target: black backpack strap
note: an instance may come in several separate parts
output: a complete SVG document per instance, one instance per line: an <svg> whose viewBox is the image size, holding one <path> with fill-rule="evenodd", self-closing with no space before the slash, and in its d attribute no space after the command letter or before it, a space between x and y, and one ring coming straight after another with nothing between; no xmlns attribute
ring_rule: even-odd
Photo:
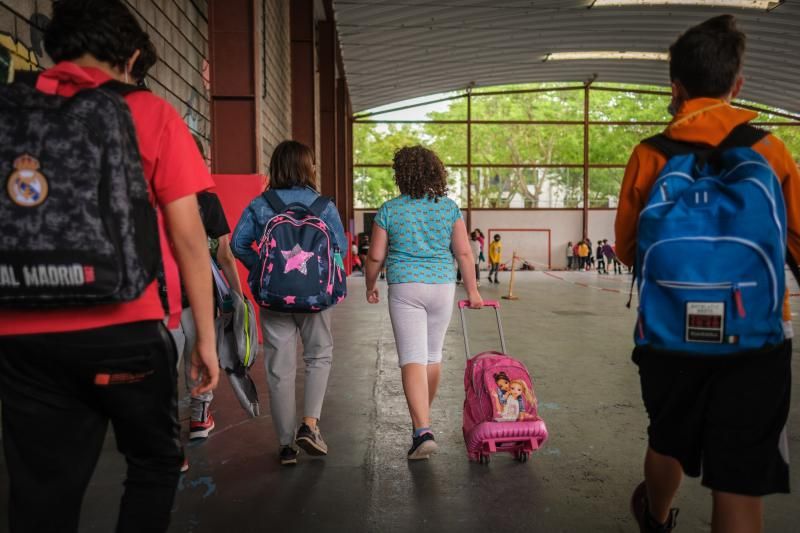
<svg viewBox="0 0 800 533"><path fill-rule="evenodd" d="M795 278L795 279L800 285L800 269L797 262L791 253L787 245L786 256L786 262Z"/></svg>
<svg viewBox="0 0 800 533"><path fill-rule="evenodd" d="M327 207L329 203L332 203L332 199L328 197L323 196L319 196L309 207L309 209L316 217L320 218Z"/></svg>
<svg viewBox="0 0 800 533"><path fill-rule="evenodd" d="M99 88L106 89L124 98L131 93L150 90L145 87L126 83L116 80L110 80L98 86ZM14 75L14 83L18 83L32 87L36 87L39 78L40 72L32 71L27 71L17 70Z"/></svg>
<svg viewBox="0 0 800 533"><path fill-rule="evenodd" d="M635 266L634 266L632 270L632 276L631 283L629 291L629 297L626 304L626 308L630 309L632 301L633 296L633 292L636 281L637 276L637 272Z"/></svg>
<svg viewBox="0 0 800 533"><path fill-rule="evenodd" d="M697 158L698 167L708 162L718 167L723 152L730 149L740 147L751 147L770 133L745 123L737 126L716 147L712 147L673 140L662 133L643 140L642 143L650 145L658 150L669 159L676 156L694 154Z"/></svg>
<svg viewBox="0 0 800 533"><path fill-rule="evenodd" d="M647 144L655 148L669 159L676 156L694 154L710 151L710 148L695 144L678 141L669 138L665 134L661 133L643 140L642 143Z"/></svg>
<svg viewBox="0 0 800 533"><path fill-rule="evenodd" d="M30 86L35 88L40 74L38 71L18 70L14 72L14 78L13 76L14 83L18 83Z"/></svg>
<svg viewBox="0 0 800 533"><path fill-rule="evenodd" d="M734 128L724 140L717 146L715 150L721 152L730 149L740 147L751 147L760 141L770 133L768 131L751 126L750 124L744 123Z"/></svg>
<svg viewBox="0 0 800 533"><path fill-rule="evenodd" d="M100 85L100 88L106 89L119 95L123 98L132 93L143 91L150 91L145 87L126 83L116 80L110 80Z"/></svg>
<svg viewBox="0 0 800 533"><path fill-rule="evenodd" d="M287 206L280 197L275 190L270 189L261 194L275 213L281 213L285 211Z"/></svg>
<svg viewBox="0 0 800 533"><path fill-rule="evenodd" d="M769 132L754 127L746 123L737 126L706 156L706 160L713 168L720 169L722 166L722 156L725 151L736 148L743 147L751 147L764 138Z"/></svg>

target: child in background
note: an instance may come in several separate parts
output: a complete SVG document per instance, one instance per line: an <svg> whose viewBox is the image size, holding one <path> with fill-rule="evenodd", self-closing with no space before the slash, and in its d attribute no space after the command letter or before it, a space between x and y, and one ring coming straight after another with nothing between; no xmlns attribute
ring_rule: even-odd
<svg viewBox="0 0 800 533"><path fill-rule="evenodd" d="M585 241L581 240L578 245L579 267L580 270L589 270L589 261L588 263L589 255L589 248Z"/></svg>
<svg viewBox="0 0 800 533"><path fill-rule="evenodd" d="M360 256L358 252L358 247L354 240L351 245L351 250L350 252L353 259L353 270L358 269L363 275L363 264L361 260Z"/></svg>
<svg viewBox="0 0 800 533"><path fill-rule="evenodd" d="M605 241L600 240L597 247L596 251L597 263L597 270L598 274L607 274L604 252L603 251L603 246Z"/></svg>
<svg viewBox="0 0 800 533"><path fill-rule="evenodd" d="M480 248L480 243L478 239L477 231L473 231L471 235L470 243L470 247L473 255L475 266L475 275L478 286L480 286L479 275L479 268Z"/></svg>
<svg viewBox="0 0 800 533"><path fill-rule="evenodd" d="M573 260L575 256L575 252L574 249L573 244L571 241L567 243L566 250L567 270L573 270Z"/></svg>
<svg viewBox="0 0 800 533"><path fill-rule="evenodd" d="M481 262L485 262L486 260L484 255L485 237L480 229L476 229L475 231L477 235L477 239L480 245L479 263Z"/></svg>
<svg viewBox="0 0 800 533"><path fill-rule="evenodd" d="M489 246L489 263L490 261L489 281L492 282L492 275L494 272L494 283L499 283L498 278L498 272L502 254L502 250L501 235L496 234Z"/></svg>

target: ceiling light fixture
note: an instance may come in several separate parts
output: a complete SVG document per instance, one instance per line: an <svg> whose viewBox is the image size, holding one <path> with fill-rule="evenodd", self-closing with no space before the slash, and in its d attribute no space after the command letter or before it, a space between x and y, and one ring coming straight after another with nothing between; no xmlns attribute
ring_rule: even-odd
<svg viewBox="0 0 800 533"><path fill-rule="evenodd" d="M783 0L595 0L588 8L603 7L642 6L686 6L709 7L723 7L737 9L753 9L769 11L777 7L785 1Z"/></svg>
<svg viewBox="0 0 800 533"><path fill-rule="evenodd" d="M547 54L544 58L544 62L563 60L641 60L664 61L668 61L668 54L660 52L624 51L583 51L579 52L556 52Z"/></svg>

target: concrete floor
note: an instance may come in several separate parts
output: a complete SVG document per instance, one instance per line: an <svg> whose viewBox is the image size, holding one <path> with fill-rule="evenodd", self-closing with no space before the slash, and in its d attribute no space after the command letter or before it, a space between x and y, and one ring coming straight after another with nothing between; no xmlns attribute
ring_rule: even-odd
<svg viewBox="0 0 800 533"><path fill-rule="evenodd" d="M519 273L515 292L521 299L503 303L502 313L510 353L525 362L535 379L541 410L550 432L550 441L526 464L519 464L506 455L495 456L488 467L467 462L461 432L464 354L460 323L455 313L446 340L443 383L432 414L440 453L430 461L410 464L406 459L410 428L385 301L376 307L365 305L363 277L350 280L350 297L334 311L336 345L333 370L321 426L331 451L326 459L302 457L295 468L280 467L276 460L277 446L270 419L263 366L258 363L253 372L262 396L262 417L248 420L235 401L226 383L222 382L213 409L218 428L206 442L187 447L192 469L181 479L172 521L172 532L447 532L529 531L536 532L637 532L628 512L629 493L641 479L641 461L645 445L646 418L640 400L637 370L629 359L634 312L625 308L629 276L599 276L595 273ZM82 532L112 532L125 468L110 436L85 500ZM696 480L686 480L676 505L680 507L679 532L709 531L710 497ZM796 495L771 497L766 500L767 532L797 532L800 506ZM492 311L470 311L473 351L496 347ZM800 411L795 400L789 423L792 432L791 453L800 457ZM7 478L0 457L0 532L6 532ZM481 287L484 298L497 298L507 285ZM793 487L800 486L800 469L792 472ZM800 359L795 358L795 376L799 376Z"/></svg>

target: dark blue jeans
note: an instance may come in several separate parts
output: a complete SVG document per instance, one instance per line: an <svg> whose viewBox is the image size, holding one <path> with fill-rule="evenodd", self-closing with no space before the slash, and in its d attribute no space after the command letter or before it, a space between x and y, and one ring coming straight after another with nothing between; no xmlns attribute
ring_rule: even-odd
<svg viewBox="0 0 800 533"><path fill-rule="evenodd" d="M490 262L490 268L488 276L490 280L492 276L493 273L496 281L497 279L499 267L499 262L495 263L496 262Z"/></svg>
<svg viewBox="0 0 800 533"><path fill-rule="evenodd" d="M83 497L99 457L110 421L114 428L118 449L126 457L128 468L116 532L162 532L167 530L183 456L178 434L176 351L167 331L159 321L128 324L77 332L6 337L0 338L0 399L2 403L2 436L10 483L9 522L12 533L55 531L77 532Z"/></svg>

